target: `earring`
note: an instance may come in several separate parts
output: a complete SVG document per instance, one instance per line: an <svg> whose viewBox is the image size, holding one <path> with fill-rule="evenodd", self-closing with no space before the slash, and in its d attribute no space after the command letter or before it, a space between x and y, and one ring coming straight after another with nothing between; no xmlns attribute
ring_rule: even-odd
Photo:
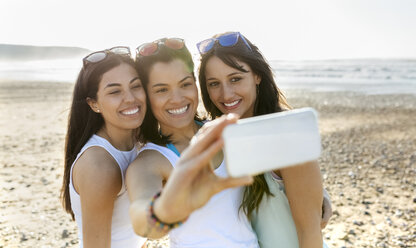
<svg viewBox="0 0 416 248"><path fill-rule="evenodd" d="M99 113L100 113L100 110L98 108L96 112Z"/></svg>

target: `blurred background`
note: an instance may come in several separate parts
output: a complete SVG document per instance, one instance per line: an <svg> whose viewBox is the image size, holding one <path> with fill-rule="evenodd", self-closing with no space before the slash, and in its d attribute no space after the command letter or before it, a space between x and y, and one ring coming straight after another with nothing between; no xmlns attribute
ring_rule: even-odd
<svg viewBox="0 0 416 248"><path fill-rule="evenodd" d="M195 43L222 32L239 31L260 48L274 70L278 87L283 90L293 108L312 107L319 112L319 125L322 141L322 153L319 162L325 187L331 196L334 213L323 233L324 241L331 247L416 247L416 9L416 0L254 0L218 0L204 1L190 0L160 1L126 0L113 1L103 0L0 0L0 248L32 247L79 247L77 226L63 210L59 198L62 179L66 129L74 82L82 65L82 58L91 52L121 45L128 46L133 50L141 44L165 37L184 37L198 67L199 56ZM169 248L168 239L151 241L147 247Z"/></svg>
<svg viewBox="0 0 416 248"><path fill-rule="evenodd" d="M130 46L134 50L138 45L163 37L179 37L184 38L195 59L197 65L199 56L196 50L196 43L217 33L229 31L239 31L260 48L273 67L280 87L287 88L310 88L314 90L353 90L363 91L370 94L410 92L416 93L416 27L416 2L412 0L362 0L272 1L261 0L257 1L188 1L184 0L155 2L151 1L87 1L43 0L35 1L13 0L0 0L0 80L44 80L64 82L74 82L81 65L81 58L90 52L120 45Z"/></svg>

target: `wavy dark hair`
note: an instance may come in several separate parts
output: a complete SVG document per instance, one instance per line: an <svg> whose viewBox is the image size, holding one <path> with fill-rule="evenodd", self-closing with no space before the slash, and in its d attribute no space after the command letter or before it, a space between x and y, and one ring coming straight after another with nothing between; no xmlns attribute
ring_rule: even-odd
<svg viewBox="0 0 416 248"><path fill-rule="evenodd" d="M87 103L87 98L97 99L97 93L100 82L104 73L124 63L131 65L134 69L134 61L128 56L124 56L108 53L106 58L100 62L88 64L81 69L74 87L72 104L70 109L65 144L65 150L64 171L63 182L61 190L61 198L64 209L70 214L74 221L74 214L71 208L70 194L69 192L70 174L72 165L80 151L92 135L96 133L104 124L104 120L101 114L94 112Z"/></svg>
<svg viewBox="0 0 416 248"><path fill-rule="evenodd" d="M254 111L253 115L256 116L283 111L290 108L283 93L279 90L275 82L273 73L269 64L256 46L244 37L249 45L249 49L240 36L238 41L234 46L228 47L224 47L216 42L212 49L201 56L199 71L199 81L203 103L208 114L213 120L223 114L215 105L211 100L208 93L206 81L206 66L208 61L211 57L216 56L227 65L240 71L247 72L238 62L242 62L248 65L254 74L261 77L261 81L257 89L257 95L254 106ZM245 214L250 218L253 211L257 209L264 195L272 195L263 174L254 177L254 181L252 185L246 187L240 208L244 210ZM224 34L219 34L212 37L218 37Z"/></svg>
<svg viewBox="0 0 416 248"><path fill-rule="evenodd" d="M159 62L168 63L173 61L177 59L183 61L186 66L188 71L192 73L195 80L194 69L194 63L191 54L185 45L180 49L172 49L162 44L159 44L158 50L155 54L148 56L140 56L136 58L136 69L138 70L141 81L147 94L148 94L149 73L153 66L155 64ZM145 143L150 142L160 145L164 145L171 143L170 136L162 135L159 129L159 124L152 111L151 111L149 98L148 96L146 102L149 107L142 124L139 135L139 139L141 143ZM203 119L196 113L194 119L200 121ZM159 40L162 41L167 40L164 38Z"/></svg>

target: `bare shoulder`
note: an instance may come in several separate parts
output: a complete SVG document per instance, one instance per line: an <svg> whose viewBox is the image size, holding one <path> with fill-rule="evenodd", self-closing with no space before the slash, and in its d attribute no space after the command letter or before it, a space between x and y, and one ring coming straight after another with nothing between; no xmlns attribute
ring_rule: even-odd
<svg viewBox="0 0 416 248"><path fill-rule="evenodd" d="M79 158L73 168L73 180L74 186L78 193L99 190L111 194L116 194L120 191L122 182L121 173L120 169L117 163L114 159L103 147L94 146L87 149Z"/></svg>
<svg viewBox="0 0 416 248"><path fill-rule="evenodd" d="M145 150L140 152L136 159L132 163L128 168L128 171L138 170L141 171L146 171L150 173L160 175L165 178L169 175L173 167L168 159L159 152L155 150Z"/></svg>
<svg viewBox="0 0 416 248"><path fill-rule="evenodd" d="M128 190L129 197L131 202L143 201L147 204L149 199L158 191L162 189L164 182L168 179L173 167L168 160L161 154L157 151L153 150L143 150L138 156L129 166L126 173L126 183Z"/></svg>

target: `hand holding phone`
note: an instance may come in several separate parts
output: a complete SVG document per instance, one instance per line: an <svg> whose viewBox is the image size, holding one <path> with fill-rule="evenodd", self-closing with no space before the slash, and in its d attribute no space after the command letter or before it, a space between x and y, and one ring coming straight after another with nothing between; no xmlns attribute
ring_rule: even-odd
<svg viewBox="0 0 416 248"><path fill-rule="evenodd" d="M291 166L309 161L318 159L321 152L321 141L319 131L316 111L310 107L281 112L238 120L236 124L229 125L224 130L222 135L224 139L224 157L229 175L233 177L238 177L246 175L255 175L285 167Z"/></svg>

